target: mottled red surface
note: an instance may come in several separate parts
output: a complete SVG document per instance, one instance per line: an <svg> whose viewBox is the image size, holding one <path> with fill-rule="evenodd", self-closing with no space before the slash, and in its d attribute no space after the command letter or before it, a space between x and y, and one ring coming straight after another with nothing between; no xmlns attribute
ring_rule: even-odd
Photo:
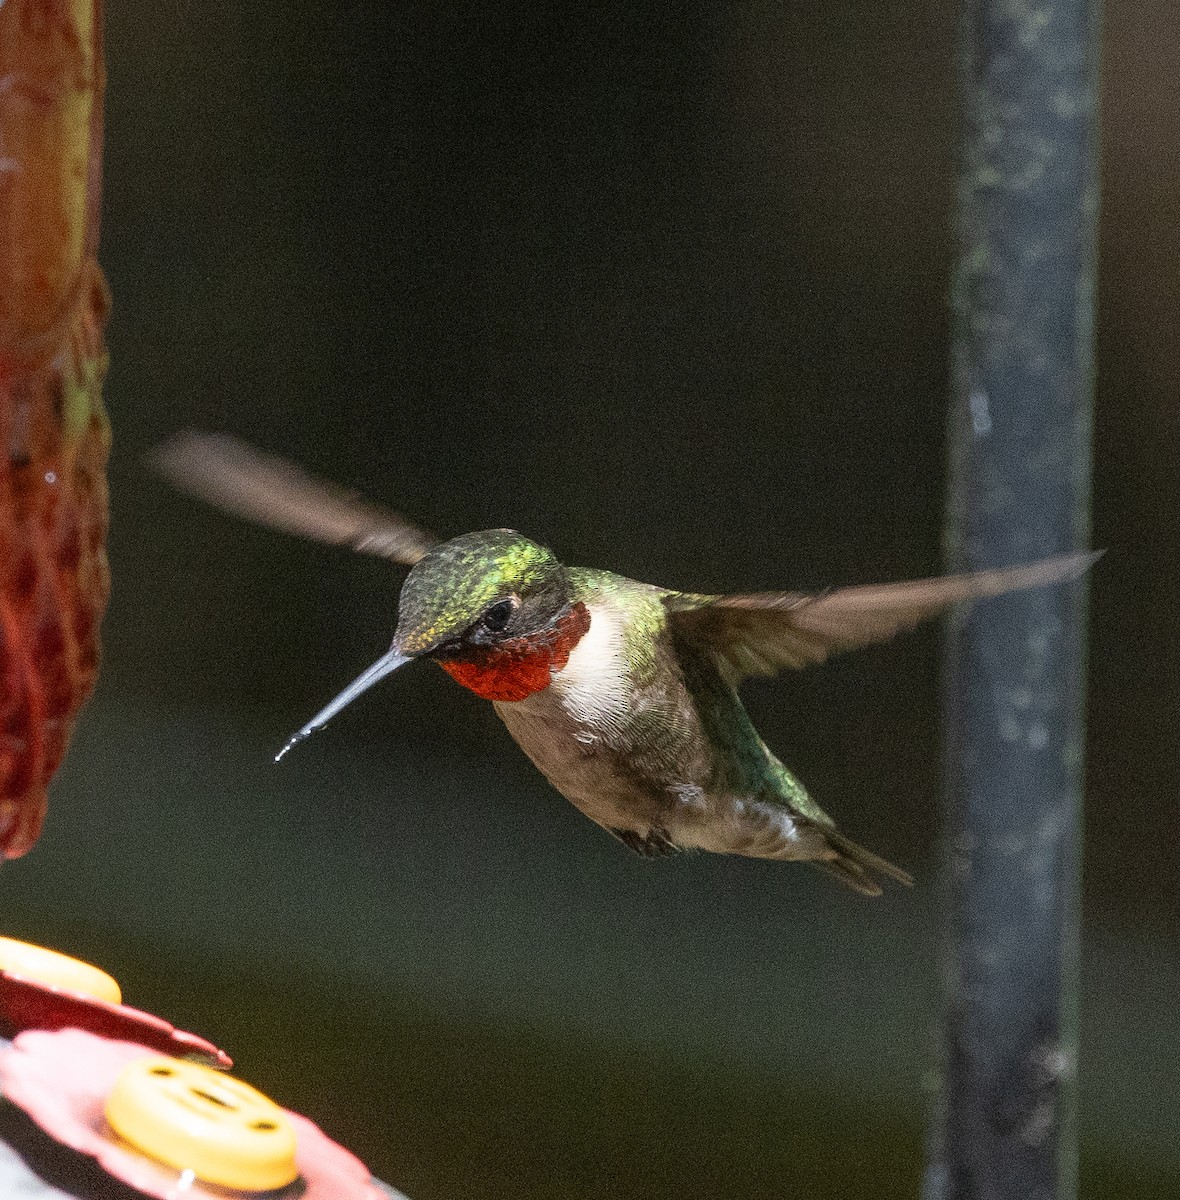
<svg viewBox="0 0 1180 1200"><path fill-rule="evenodd" d="M26 853L37 839L46 812L47 788L63 756L78 712L93 688L99 656L98 631L110 588L105 549L107 520L106 463L110 432L100 398L106 358L102 337L110 302L96 259L102 131L101 13L97 0L8 0L0 6L0 317L0 857Z"/></svg>
<svg viewBox="0 0 1180 1200"><path fill-rule="evenodd" d="M511 639L492 646L465 651L461 657L440 660L440 665L460 683L485 699L501 701L518 701L549 686L553 672L564 668L574 647L589 628L590 617L585 605L579 602L552 628L539 635Z"/></svg>

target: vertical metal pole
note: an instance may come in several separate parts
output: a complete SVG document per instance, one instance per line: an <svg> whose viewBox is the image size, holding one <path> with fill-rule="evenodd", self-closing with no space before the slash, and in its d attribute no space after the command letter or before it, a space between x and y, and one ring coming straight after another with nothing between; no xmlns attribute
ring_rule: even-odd
<svg viewBox="0 0 1180 1200"><path fill-rule="evenodd" d="M978 605L949 632L946 688L949 945L941 1104L926 1176L926 1200L1063 1200L1076 1192L1073 1110L1085 651L1085 580ZM1098 13L1094 0L963 0L961 56L964 120L958 196L958 245L948 548L955 569L1013 563L1084 546L1088 539L1096 173Z"/></svg>

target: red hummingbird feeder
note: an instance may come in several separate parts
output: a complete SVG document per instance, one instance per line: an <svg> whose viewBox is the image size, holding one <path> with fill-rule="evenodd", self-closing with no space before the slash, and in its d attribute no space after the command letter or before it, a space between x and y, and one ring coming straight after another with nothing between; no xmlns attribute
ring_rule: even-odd
<svg viewBox="0 0 1180 1200"><path fill-rule="evenodd" d="M100 0L8 0L0 6L0 774L0 858L20 857L35 845L45 816L48 787L67 749L76 716L93 689L99 661L98 629L108 600L106 465L110 433L100 394L107 358L102 337L109 309L109 294L96 260L100 207L103 69Z"/></svg>

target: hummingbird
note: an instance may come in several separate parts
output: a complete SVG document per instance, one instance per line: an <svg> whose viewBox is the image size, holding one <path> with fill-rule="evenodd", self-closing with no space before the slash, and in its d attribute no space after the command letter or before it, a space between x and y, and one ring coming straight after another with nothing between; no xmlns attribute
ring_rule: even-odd
<svg viewBox="0 0 1180 1200"><path fill-rule="evenodd" d="M823 663L831 654L883 641L959 603L1078 578L1098 555L1072 552L1026 564L912 581L807 592L697 594L640 582L605 570L567 566L543 545L511 529L489 529L442 541L407 520L230 437L188 431L156 448L153 463L174 485L230 513L285 532L377 556L411 568L401 589L392 646L289 739L275 761L385 677L416 660L430 660L492 706L514 739L552 785L590 819L640 855L654 857L685 849L810 863L863 895L879 896L881 876L909 886L911 875L847 837L760 737L737 694L743 678Z"/></svg>

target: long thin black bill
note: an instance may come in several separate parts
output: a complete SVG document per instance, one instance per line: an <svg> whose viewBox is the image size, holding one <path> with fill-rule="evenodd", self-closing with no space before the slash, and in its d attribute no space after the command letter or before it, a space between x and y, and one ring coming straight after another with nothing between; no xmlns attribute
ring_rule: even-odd
<svg viewBox="0 0 1180 1200"><path fill-rule="evenodd" d="M290 749L322 728L339 712L360 695L389 674L411 660L410 656L403 655L392 649L350 684L287 741L275 757L275 762L279 762Z"/></svg>

